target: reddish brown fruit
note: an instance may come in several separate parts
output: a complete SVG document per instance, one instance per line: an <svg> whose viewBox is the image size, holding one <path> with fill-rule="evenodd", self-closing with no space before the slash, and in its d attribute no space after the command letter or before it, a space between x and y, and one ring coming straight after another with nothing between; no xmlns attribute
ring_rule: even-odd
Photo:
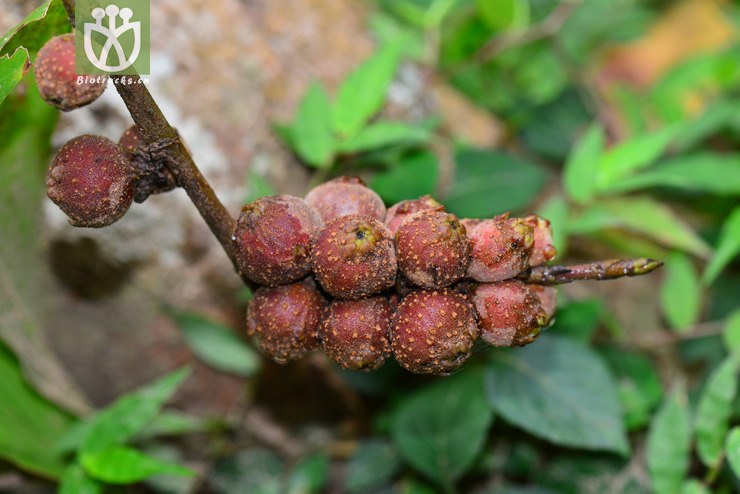
<svg viewBox="0 0 740 494"><path fill-rule="evenodd" d="M137 125L133 125L125 130L119 140L119 144L125 153L131 155L138 150L143 141L143 137L139 128Z"/></svg>
<svg viewBox="0 0 740 494"><path fill-rule="evenodd" d="M282 285L296 281L308 275L311 270L309 250L311 242L321 228L321 221L315 211L298 198L286 195L279 195L261 198L243 207L233 237L237 247L236 260L240 273L256 283L268 286Z"/></svg>
<svg viewBox="0 0 740 494"><path fill-rule="evenodd" d="M533 228L522 219L514 218L508 219L496 218L491 220L486 220L477 225L469 234L472 247L472 258L467 272L470 277L477 281L484 282L494 282L511 278L528 268L528 260L534 244Z"/></svg>
<svg viewBox="0 0 740 494"><path fill-rule="evenodd" d="M64 111L69 111L87 105L97 99L104 91L107 85L108 77L103 75L94 77L90 76L79 81L75 69L75 34L69 33L51 38L40 50L35 61L34 74L42 98L48 103Z"/></svg>
<svg viewBox="0 0 740 494"><path fill-rule="evenodd" d="M396 277L397 265L394 246L387 228L374 218L358 215L350 215L336 218L325 225L320 231L312 245L311 262L315 275L320 284L329 294L341 299L357 299L378 293L393 286Z"/></svg>
<svg viewBox="0 0 740 494"><path fill-rule="evenodd" d="M398 203L392 206L387 210L384 223L394 237L400 225L406 218L415 213L426 210L444 211L444 206L428 195L426 195L414 200L406 200Z"/></svg>
<svg viewBox="0 0 740 494"><path fill-rule="evenodd" d="M91 135L82 135L67 142L59 151L48 170L46 178L47 194L70 218L70 224L80 227L102 227L112 224L123 216L132 204L138 172L128 161L117 144L104 137Z"/></svg>
<svg viewBox="0 0 740 494"><path fill-rule="evenodd" d="M455 215L443 211L425 210L409 216L401 225L396 234L396 246L400 270L412 284L426 288L441 288L449 286L459 280L465 275L470 259L471 248L465 229Z"/></svg>
<svg viewBox="0 0 740 494"><path fill-rule="evenodd" d="M386 211L383 201L374 191L367 187L359 177L339 177L313 188L306 196L305 200L308 205L316 209L324 222L328 222L338 217L355 214L369 216L383 222Z"/></svg>
<svg viewBox="0 0 740 494"><path fill-rule="evenodd" d="M524 220L533 228L534 242L533 248L529 258L529 266L536 266L552 260L556 257L557 251L553 243L552 232L550 221L535 215L528 215Z"/></svg>
<svg viewBox="0 0 740 494"><path fill-rule="evenodd" d="M437 291L415 290L404 298L397 309L391 331L391 346L396 359L403 368L415 373L447 375L457 369L468 359L478 334L473 306L463 295L446 290Z"/></svg>
<svg viewBox="0 0 740 494"><path fill-rule="evenodd" d="M517 280L508 280L496 283L482 284L475 288L472 294L472 300L477 313L481 332L481 338L493 346L505 347L522 346L533 342L547 322L548 317L538 296L525 284Z"/></svg>
<svg viewBox="0 0 740 494"><path fill-rule="evenodd" d="M390 355L389 329L391 323L392 309L388 300L382 296L353 301L336 300L330 303L324 312L320 328L320 337L325 353L330 359L347 369L358 371L370 371L379 368Z"/></svg>
<svg viewBox="0 0 740 494"><path fill-rule="evenodd" d="M535 294L539 299L546 314L546 324L549 324L552 320L557 308L557 289L553 286L533 285L529 284L527 285L531 292Z"/></svg>
<svg viewBox="0 0 740 494"><path fill-rule="evenodd" d="M247 334L255 337L259 347L264 354L279 363L283 363L300 358L319 347L318 330L321 314L326 303L311 278L300 282L273 288L264 287L257 290L248 305L247 322Z"/></svg>

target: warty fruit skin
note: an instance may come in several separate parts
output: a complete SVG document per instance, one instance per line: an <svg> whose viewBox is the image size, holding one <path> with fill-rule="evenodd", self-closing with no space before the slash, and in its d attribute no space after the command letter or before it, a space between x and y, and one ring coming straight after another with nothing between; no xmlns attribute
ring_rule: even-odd
<svg viewBox="0 0 740 494"><path fill-rule="evenodd" d="M428 195L415 199L402 201L393 205L387 210L384 223L394 237L402 222L411 215L420 211L429 210L444 211L444 206Z"/></svg>
<svg viewBox="0 0 740 494"><path fill-rule="evenodd" d="M369 216L382 222L385 218L386 210L384 203L378 194L366 186L364 182L358 177L352 177L342 176L319 185L312 189L305 197L306 203L315 209L324 222L328 222L338 217L355 214Z"/></svg>
<svg viewBox="0 0 740 494"><path fill-rule="evenodd" d="M497 217L493 219L481 221L468 234L472 248L471 260L467 272L468 277L480 282L494 282L509 279L514 277L529 267L529 258L534 245L534 230L524 219L516 218Z"/></svg>

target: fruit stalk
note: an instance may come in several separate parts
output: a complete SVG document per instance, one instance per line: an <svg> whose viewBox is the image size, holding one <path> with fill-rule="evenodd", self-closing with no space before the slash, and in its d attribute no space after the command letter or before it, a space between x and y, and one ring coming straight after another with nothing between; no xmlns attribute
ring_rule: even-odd
<svg viewBox="0 0 740 494"><path fill-rule="evenodd" d="M647 258L638 259L612 259L568 266L555 265L551 266L543 265L530 268L516 277L528 284L545 285L557 285L569 283L574 281L593 280L601 281L643 275L649 273L662 266L662 262Z"/></svg>
<svg viewBox="0 0 740 494"><path fill-rule="evenodd" d="M162 146L162 152L171 172L176 179L178 185L184 189L236 268L235 245L231 238L236 225L236 221L218 198L208 182L197 167L192 157L184 145L175 129L171 126L146 87L140 80L139 76L130 76L112 77L114 85L129 111L134 121L141 131L144 141L149 145ZM64 0L63 4L74 27L75 5L74 0Z"/></svg>

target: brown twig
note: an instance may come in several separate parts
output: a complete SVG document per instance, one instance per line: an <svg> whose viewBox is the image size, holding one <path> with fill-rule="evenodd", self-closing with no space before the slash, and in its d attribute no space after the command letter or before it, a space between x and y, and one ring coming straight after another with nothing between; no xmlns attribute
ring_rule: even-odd
<svg viewBox="0 0 740 494"><path fill-rule="evenodd" d="M518 278L529 284L548 285L556 285L569 283L574 281L593 280L608 280L647 274L662 266L663 262L645 258L640 259L615 259L568 266L550 266L544 265L531 268L518 276Z"/></svg>
<svg viewBox="0 0 740 494"><path fill-rule="evenodd" d="M163 156L178 185L184 189L215 236L235 266L235 245L231 238L236 224L235 220L217 197L210 185L197 167L191 155L184 145L177 132L169 123L156 103L145 85L137 74L127 76L114 76L112 79L115 86L147 144L161 146ZM75 0L64 0L63 2L73 26L75 14Z"/></svg>

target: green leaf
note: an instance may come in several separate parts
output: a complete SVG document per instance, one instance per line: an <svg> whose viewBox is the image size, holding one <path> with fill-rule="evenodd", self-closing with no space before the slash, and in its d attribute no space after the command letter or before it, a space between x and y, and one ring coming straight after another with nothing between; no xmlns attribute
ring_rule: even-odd
<svg viewBox="0 0 740 494"><path fill-rule="evenodd" d="M390 483L395 476L401 469L401 465L399 455L392 445L384 441L376 439L361 443L353 455L348 464L345 477L345 487L350 494L373 492Z"/></svg>
<svg viewBox="0 0 740 494"><path fill-rule="evenodd" d="M736 426L731 430L726 439L725 447L725 451L729 466L730 466L736 477L740 477L740 426Z"/></svg>
<svg viewBox="0 0 740 494"><path fill-rule="evenodd" d="M121 398L92 418L89 428L81 446L82 452L93 454L113 446L123 444L135 435L145 429L155 418L164 404L168 401L182 382L186 379L190 372L188 368L183 368L166 376L143 388Z"/></svg>
<svg viewBox="0 0 740 494"><path fill-rule="evenodd" d="M720 154L704 152L680 157L669 160L642 172L616 181L603 189L605 192L621 193L658 186L678 188L683 190L704 192L719 195L740 195L740 154Z"/></svg>
<svg viewBox="0 0 740 494"><path fill-rule="evenodd" d="M625 425L629 431L637 430L649 423L653 409L660 403L663 394L661 383L650 360L639 354L631 352L625 349L616 347L602 347L598 351L606 360L617 382L617 390L624 414Z"/></svg>
<svg viewBox="0 0 740 494"><path fill-rule="evenodd" d="M690 479L683 483L681 489L680 494L710 494L709 489L700 481L696 479Z"/></svg>
<svg viewBox="0 0 740 494"><path fill-rule="evenodd" d="M448 210L461 217L482 218L491 217L502 212L520 210L524 208L537 197L547 180L547 175L539 166L504 153L480 149L464 148L456 153L456 162L455 177L444 202Z"/></svg>
<svg viewBox="0 0 740 494"><path fill-rule="evenodd" d="M59 494L100 494L103 492L101 484L88 476L79 464L74 463L65 470L60 483Z"/></svg>
<svg viewBox="0 0 740 494"><path fill-rule="evenodd" d="M174 436L203 431L207 429L207 422L202 419L184 413L173 411L162 411L140 432L133 437L133 440L138 441L163 436Z"/></svg>
<svg viewBox="0 0 740 494"><path fill-rule="evenodd" d="M648 197L633 197L598 201L578 216L574 217L568 225L568 233L573 234L594 233L613 228L624 229L650 238L662 245L685 251L703 257L708 257L712 249L682 220L667 206Z"/></svg>
<svg viewBox="0 0 740 494"><path fill-rule="evenodd" d="M260 357L229 328L197 314L176 313L174 317L188 344L198 358L215 369L221 371L247 377L255 374L260 369Z"/></svg>
<svg viewBox="0 0 740 494"><path fill-rule="evenodd" d="M623 142L604 153L598 163L598 169L596 179L597 190L601 191L608 190L610 185L632 174L636 171L651 164L663 154L678 132L678 127L672 126L650 134L643 134Z"/></svg>
<svg viewBox="0 0 740 494"><path fill-rule="evenodd" d="M309 165L321 168L329 166L333 158L335 144L331 129L331 120L329 100L323 87L317 83L312 83L309 87L300 104L290 134L296 153Z"/></svg>
<svg viewBox="0 0 740 494"><path fill-rule="evenodd" d="M591 340L593 334L597 328L604 312L603 302L599 299L586 300L570 303L558 309L556 314L554 323L551 329L552 333L561 336L566 336L586 343Z"/></svg>
<svg viewBox="0 0 740 494"><path fill-rule="evenodd" d="M705 269L702 280L707 285L713 283L722 271L740 252L740 206L733 210L725 221L719 238L716 250Z"/></svg>
<svg viewBox="0 0 740 494"><path fill-rule="evenodd" d="M30 60L28 51L24 48L18 48L12 56L6 55L0 57L0 105L26 74L30 66Z"/></svg>
<svg viewBox="0 0 740 494"><path fill-rule="evenodd" d="M622 420L622 414L614 382L600 357L588 347L567 338L545 335L537 343L518 350L499 350L493 353L493 358L486 374L486 391L489 403L494 410L510 423L538 436L559 445L616 452L625 455L629 448Z"/></svg>
<svg viewBox="0 0 740 494"><path fill-rule="evenodd" d="M709 377L702 391L696 412L695 423L698 456L706 466L712 468L717 468L722 460L724 438L729 428L733 402L736 394L738 365L736 361L731 357L723 362Z"/></svg>
<svg viewBox="0 0 740 494"><path fill-rule="evenodd" d="M468 370L447 378L424 389L403 402L392 419L391 434L396 447L409 464L444 488L449 490L454 484L471 466L485 444L487 432L492 420L492 414L483 396L481 374L476 370Z"/></svg>
<svg viewBox="0 0 740 494"><path fill-rule="evenodd" d="M476 0L476 7L481 18L491 27L495 29L501 30L513 27L521 27L526 26L529 20L529 3L525 0Z"/></svg>
<svg viewBox="0 0 740 494"><path fill-rule="evenodd" d="M604 132L600 125L593 123L576 145L567 159L563 173L563 184L568 196L576 202L582 204L591 200L594 194L597 168L604 149Z"/></svg>
<svg viewBox="0 0 740 494"><path fill-rule="evenodd" d="M285 494L285 478L283 462L277 454L272 451L256 447L243 449L232 456L225 457L215 462L209 476L209 483L217 494L247 493L262 494Z"/></svg>
<svg viewBox="0 0 740 494"><path fill-rule="evenodd" d="M35 53L45 44L47 40L56 35L69 32L71 28L66 11L61 0L47 0L32 12L17 26L5 35L0 42L0 56L15 52L21 46L25 48L31 53Z"/></svg>
<svg viewBox="0 0 740 494"><path fill-rule="evenodd" d="M557 255L561 257L565 256L568 248L566 222L567 224L569 213L569 206L565 199L560 195L556 195L539 209L538 214L551 222L553 243L557 251Z"/></svg>
<svg viewBox="0 0 740 494"><path fill-rule="evenodd" d="M394 43L383 47L375 54L364 62L348 76L340 88L337 98L333 106L332 117L333 131L346 138L355 136L362 128L370 117L376 114L383 106L388 89L394 78L397 67L400 60L399 54L401 49Z"/></svg>
<svg viewBox="0 0 740 494"><path fill-rule="evenodd" d="M103 449L99 451L83 453L80 458L80 462L87 474L95 479L112 484L128 484L138 482L156 475L194 476L194 472L180 465L163 461L132 448L120 446L116 446Z"/></svg>
<svg viewBox="0 0 740 494"><path fill-rule="evenodd" d="M731 355L740 356L740 310L736 310L728 316L723 333L723 338L725 346Z"/></svg>
<svg viewBox="0 0 740 494"><path fill-rule="evenodd" d="M436 156L430 152L421 152L407 155L386 171L376 173L371 182L371 188L377 192L387 204L392 204L408 199L413 199L428 194L433 194L437 186L439 171Z"/></svg>
<svg viewBox="0 0 740 494"><path fill-rule="evenodd" d="M289 483L288 494L310 494L324 492L328 480L329 470L329 459L324 455L314 455L301 461L295 468L291 475Z"/></svg>
<svg viewBox="0 0 740 494"><path fill-rule="evenodd" d="M669 396L654 417L651 424L647 440L647 464L654 492L658 494L674 494L679 491L689 467L691 438L691 423L685 393L677 390Z"/></svg>
<svg viewBox="0 0 740 494"><path fill-rule="evenodd" d="M670 326L676 331L685 332L698 320L700 309L701 288L699 282L698 276L691 260L688 256L680 253L673 253L667 260L664 267L665 273L661 289L661 302L663 311Z"/></svg>
<svg viewBox="0 0 740 494"><path fill-rule="evenodd" d="M387 146L407 143L416 144L427 142L431 138L432 134L429 130L418 126L412 126L401 122L381 121L369 125L363 129L356 135L340 142L337 147L338 151L344 153L356 153L370 151Z"/></svg>
<svg viewBox="0 0 740 494"><path fill-rule="evenodd" d="M27 384L21 372L18 361L0 341L0 457L25 470L50 478L58 478L64 470L64 464L54 449L54 444L63 436L73 419L37 393L34 389Z"/></svg>

